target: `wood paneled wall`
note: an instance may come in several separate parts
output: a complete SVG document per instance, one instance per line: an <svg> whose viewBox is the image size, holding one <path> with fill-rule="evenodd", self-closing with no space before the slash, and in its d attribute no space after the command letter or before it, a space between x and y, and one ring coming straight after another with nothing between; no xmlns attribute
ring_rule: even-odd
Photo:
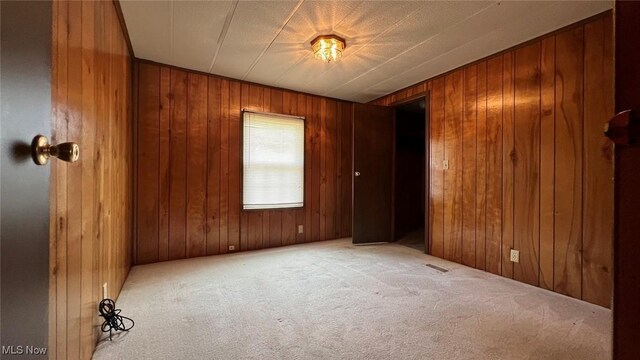
<svg viewBox="0 0 640 360"><path fill-rule="evenodd" d="M612 280L613 172L612 145L603 135L603 125L613 114L613 79L612 16L610 12L505 52L376 100L375 104L390 105L423 93L430 93L430 218L429 251L433 255L604 306L610 306ZM510 262L510 249L520 250L520 263ZM449 170L443 170L443 160L449 160Z"/></svg>
<svg viewBox="0 0 640 360"><path fill-rule="evenodd" d="M137 126L136 235L135 262L139 264L239 251L259 249L291 244L351 236L351 139L352 107L351 103L248 83L142 61L137 63ZM277 113L305 116L305 207L299 210L241 211L241 112L242 108ZM297 225L303 225L305 231L299 235Z"/></svg>
<svg viewBox="0 0 640 360"><path fill-rule="evenodd" d="M116 299L129 271L132 253L132 142L131 59L125 37L113 1L70 1L56 0L53 6L52 92L54 111L52 118L52 143L74 141L80 145L80 160L71 164L54 159L50 162L51 170L51 256L49 350L49 359L90 359L100 333L100 319L97 315L97 306L102 297L103 284L108 283L108 297Z"/></svg>

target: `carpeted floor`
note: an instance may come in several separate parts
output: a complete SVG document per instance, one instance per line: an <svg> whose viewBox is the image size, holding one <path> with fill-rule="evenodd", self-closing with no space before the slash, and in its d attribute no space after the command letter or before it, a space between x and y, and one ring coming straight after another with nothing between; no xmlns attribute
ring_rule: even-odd
<svg viewBox="0 0 640 360"><path fill-rule="evenodd" d="M130 332L117 335L112 342L102 341L97 347L93 359L463 359L610 359L611 312L606 309L547 291L425 255L414 249L396 244L352 247L350 238L258 251L137 266L132 269L117 303L123 315L134 318L136 325ZM425 264L432 264L449 271L443 273Z"/></svg>

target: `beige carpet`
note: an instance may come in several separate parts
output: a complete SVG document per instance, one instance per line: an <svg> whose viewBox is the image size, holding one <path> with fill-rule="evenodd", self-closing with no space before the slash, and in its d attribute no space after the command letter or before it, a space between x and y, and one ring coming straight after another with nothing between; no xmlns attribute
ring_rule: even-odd
<svg viewBox="0 0 640 360"><path fill-rule="evenodd" d="M123 314L136 320L135 329L98 345L93 359L581 359L610 359L611 312L606 309L540 289L425 255L416 250L396 244L353 247L348 239L258 251L161 263L134 267L125 284L117 304ZM427 263L448 269L446 273L427 267Z"/></svg>

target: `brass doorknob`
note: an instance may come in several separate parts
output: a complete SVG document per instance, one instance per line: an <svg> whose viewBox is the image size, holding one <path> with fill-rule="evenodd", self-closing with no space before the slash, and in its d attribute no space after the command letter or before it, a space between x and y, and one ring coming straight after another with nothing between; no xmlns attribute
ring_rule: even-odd
<svg viewBox="0 0 640 360"><path fill-rule="evenodd" d="M68 142L55 145L51 145L46 137L42 135L38 135L34 137L31 145L32 157L34 161L37 165L44 165L48 163L50 157L52 156L67 162L76 162L79 158L79 146L73 142Z"/></svg>

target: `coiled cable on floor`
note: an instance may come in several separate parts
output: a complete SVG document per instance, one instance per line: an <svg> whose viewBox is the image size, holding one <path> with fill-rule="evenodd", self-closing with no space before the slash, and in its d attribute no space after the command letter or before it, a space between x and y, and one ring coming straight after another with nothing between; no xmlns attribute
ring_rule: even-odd
<svg viewBox="0 0 640 360"><path fill-rule="evenodd" d="M104 321L101 327L102 332L109 332L109 340L112 341L112 331L128 331L135 326L135 322L130 318L119 315L122 309L116 309L114 300L106 298L102 300L99 305L99 316L104 318ZM129 321L131 325L126 327L125 320Z"/></svg>

